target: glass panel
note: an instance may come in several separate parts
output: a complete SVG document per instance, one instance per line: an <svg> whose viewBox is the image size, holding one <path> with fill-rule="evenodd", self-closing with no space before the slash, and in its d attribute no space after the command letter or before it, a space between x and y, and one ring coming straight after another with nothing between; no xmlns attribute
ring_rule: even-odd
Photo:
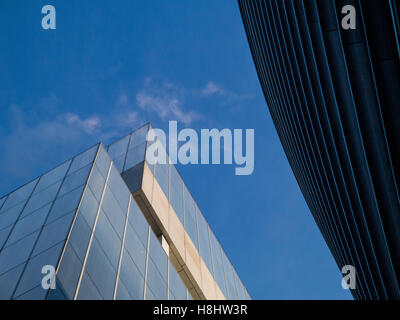
<svg viewBox="0 0 400 320"><path fill-rule="evenodd" d="M49 215L48 222L47 220L48 223L53 221L62 216L74 210L78 207L82 194L84 187L85 186L81 186L69 193L58 198L57 199L54 204Z"/></svg>
<svg viewBox="0 0 400 320"><path fill-rule="evenodd" d="M53 201L55 198L61 184L61 180L57 182L48 188L37 194L35 189L35 194L30 198L21 216L25 216L34 211Z"/></svg>
<svg viewBox="0 0 400 320"><path fill-rule="evenodd" d="M123 212L114 196L109 187L108 186L105 192L102 204L102 208L107 216L113 227L116 231L121 240L122 238L125 221L125 213Z"/></svg>
<svg viewBox="0 0 400 320"><path fill-rule="evenodd" d="M91 279L87 272L84 272L81 282L77 298L79 300L103 300L103 299L98 290Z"/></svg>
<svg viewBox="0 0 400 320"><path fill-rule="evenodd" d="M0 214L0 229L2 229L11 225L15 223L16 219L17 220L20 213L24 206L24 203L20 203L22 204L17 205L10 209Z"/></svg>
<svg viewBox="0 0 400 320"><path fill-rule="evenodd" d="M145 300L158 300L152 292L150 288L147 285L146 288L146 296Z"/></svg>
<svg viewBox="0 0 400 320"><path fill-rule="evenodd" d="M72 173L89 164L93 161L97 151L98 147L98 144L90 149L80 154L73 159L69 173Z"/></svg>
<svg viewBox="0 0 400 320"><path fill-rule="evenodd" d="M130 296L128 291L124 284L121 280L119 280L118 285L116 297L116 300L132 300L132 297Z"/></svg>
<svg viewBox="0 0 400 320"><path fill-rule="evenodd" d="M111 144L108 148L108 152L111 158L115 161L114 159L115 159L122 155L125 155L127 150L130 138L130 135L128 135L117 141Z"/></svg>
<svg viewBox="0 0 400 320"><path fill-rule="evenodd" d="M137 146L146 142L146 138L148 130L148 125L144 125L144 126L136 130L132 133L132 135L130 143L129 148L133 148L133 147Z"/></svg>
<svg viewBox="0 0 400 320"><path fill-rule="evenodd" d="M110 166L111 160L108 154L104 148L103 145L100 145L98 155L95 162L100 172L103 176L105 178L107 177L109 168Z"/></svg>
<svg viewBox="0 0 400 320"><path fill-rule="evenodd" d="M74 225L68 242L72 245L76 255L83 262L84 258L86 254L91 234L91 229L84 218L82 214L78 214L77 218Z"/></svg>
<svg viewBox="0 0 400 320"><path fill-rule="evenodd" d="M48 211L48 207L44 210L38 210L26 217L18 221L15 226L8 240L6 245L9 245L15 242L29 234L41 228L47 216Z"/></svg>
<svg viewBox="0 0 400 320"><path fill-rule="evenodd" d="M236 289L235 285L235 281L233 272L233 268L230 263L226 255L222 249L222 254L224 265L224 269L227 282L228 292L229 299L237 299Z"/></svg>
<svg viewBox="0 0 400 320"><path fill-rule="evenodd" d="M116 272L96 239L93 239L87 261L86 267L85 269L88 273L104 299L109 300L113 298L114 287L116 278Z"/></svg>
<svg viewBox="0 0 400 320"><path fill-rule="evenodd" d="M11 224L10 226L4 229L0 230L0 251L3 246L13 226Z"/></svg>
<svg viewBox="0 0 400 320"><path fill-rule="evenodd" d="M105 178L102 175L97 167L97 165L95 165L93 169L88 183L96 199L100 201L104 186L105 182Z"/></svg>
<svg viewBox="0 0 400 320"><path fill-rule="evenodd" d="M37 179L33 181L20 188L9 195L6 202L5 202L3 207L1 209L1 201L0 202L0 213L5 211L10 208L23 201L26 201L32 192L38 180L39 179Z"/></svg>
<svg viewBox="0 0 400 320"><path fill-rule="evenodd" d="M82 267L82 263L77 256L74 250L70 244L68 244L66 249L64 253L60 268L57 274L57 283L59 283L63 290L65 294L67 299L72 300L74 296Z"/></svg>
<svg viewBox="0 0 400 320"><path fill-rule="evenodd" d="M84 184L87 180L92 164L89 164L89 165L67 176L64 181L61 188L58 196L62 196L62 195L67 193Z"/></svg>
<svg viewBox="0 0 400 320"><path fill-rule="evenodd" d="M227 297L227 292L225 278L222 260L221 253L221 249L219 244L215 236L211 230L209 230L210 236L210 240L212 248L212 254L214 277L216 280L222 292L224 293L225 297Z"/></svg>
<svg viewBox="0 0 400 320"><path fill-rule="evenodd" d="M126 155L125 154L120 156L115 159L113 159L113 161L119 173L123 172L124 168L125 161L126 157Z"/></svg>
<svg viewBox="0 0 400 320"><path fill-rule="evenodd" d="M184 188L184 197L185 219L185 228L194 244L195 244L196 248L198 248L198 241L196 215L196 208L195 203L192 197L186 187L185 185Z"/></svg>
<svg viewBox="0 0 400 320"><path fill-rule="evenodd" d="M8 300L10 299L21 274L24 268L24 264L19 266L7 272L0 276L0 300Z"/></svg>
<svg viewBox="0 0 400 320"><path fill-rule="evenodd" d="M58 167L52 170L41 177L35 189L34 194L36 194L42 191L57 182L64 178L70 164L70 160L69 160Z"/></svg>
<svg viewBox="0 0 400 320"><path fill-rule="evenodd" d="M16 298L16 300L44 300L48 290L43 290L43 289L40 284L39 286L38 286L23 294Z"/></svg>
<svg viewBox="0 0 400 320"><path fill-rule="evenodd" d="M130 197L130 192L124 181L115 166L112 166L109 179L108 182L109 187L113 193L114 196L118 202L124 213L124 215L127 211Z"/></svg>
<svg viewBox="0 0 400 320"><path fill-rule="evenodd" d="M128 292L131 298L136 300L143 299L144 285L144 278L141 274L137 266L133 261L125 249L124 251L121 265L120 274L120 279L123 283Z"/></svg>
<svg viewBox="0 0 400 320"><path fill-rule="evenodd" d="M68 234L72 221L74 217L74 212L71 212L63 217L45 226L42 231L37 243L33 252L33 256L34 256L60 242L65 240Z"/></svg>
<svg viewBox="0 0 400 320"><path fill-rule="evenodd" d="M170 190L169 199L171 204L179 218L182 223L184 222L183 213L183 183L176 169L173 165L170 165Z"/></svg>
<svg viewBox="0 0 400 320"><path fill-rule="evenodd" d="M156 167L155 171L155 175L156 179L164 193L167 198L168 198L169 190L169 169L170 165L168 164L157 164Z"/></svg>
<svg viewBox="0 0 400 320"><path fill-rule="evenodd" d="M104 251L115 269L117 269L120 255L121 245L121 241L118 237L115 231L103 211L101 211L97 223L94 235L98 242L101 246Z"/></svg>
<svg viewBox="0 0 400 320"><path fill-rule="evenodd" d="M26 261L31 251L36 239L38 235L38 232L34 232L36 233L30 235L15 243L3 249L0 253L0 275L5 272L22 263Z"/></svg>
<svg viewBox="0 0 400 320"><path fill-rule="evenodd" d="M98 201L93 194L89 186L86 190L81 203L79 210L79 214L83 216L89 226L91 227L93 226L99 205Z"/></svg>
<svg viewBox="0 0 400 320"><path fill-rule="evenodd" d="M57 280L56 281L56 289L49 290L49 292L46 299L49 300L67 300L67 299L62 289L60 288L61 286Z"/></svg>
<svg viewBox="0 0 400 320"><path fill-rule="evenodd" d="M147 248L147 243L149 226L142 212L141 212L134 199L133 198L131 202L130 213L128 221L130 225L136 232L145 248Z"/></svg>
<svg viewBox="0 0 400 320"><path fill-rule="evenodd" d="M0 211L1 213L3 203L4 203L7 198L7 196L4 196L4 197L0 199Z"/></svg>
<svg viewBox="0 0 400 320"><path fill-rule="evenodd" d="M127 251L140 271L143 276L145 273L146 254L146 250L145 248L141 242L137 234L129 224L128 224L125 237L125 241L124 245Z"/></svg>
<svg viewBox="0 0 400 320"><path fill-rule="evenodd" d="M45 266L53 266L55 270L63 248L63 243L61 243L40 254L35 257L30 259L23 274L15 294L16 298L17 297L28 291L33 288L41 284L41 282L45 274L42 273L42 268ZM44 289L41 287L42 291Z"/></svg>
<svg viewBox="0 0 400 320"><path fill-rule="evenodd" d="M128 151L126 162L126 164L124 170L131 168L137 164L144 161L145 157L145 151L146 143L143 143L130 149Z"/></svg>
<svg viewBox="0 0 400 320"><path fill-rule="evenodd" d="M205 219L200 211L197 211L198 212L197 217L198 224L199 240L199 246L200 254L202 258L205 262L211 273L213 273L213 269L211 257L211 253L209 235L209 227ZM199 210L197 206L197 210Z"/></svg>
<svg viewBox="0 0 400 320"><path fill-rule="evenodd" d="M165 278L166 280L166 272L162 275L152 260L153 259L149 259L148 262L148 267L147 284L148 288L150 288L155 298L161 300L166 300L167 298L167 284Z"/></svg>

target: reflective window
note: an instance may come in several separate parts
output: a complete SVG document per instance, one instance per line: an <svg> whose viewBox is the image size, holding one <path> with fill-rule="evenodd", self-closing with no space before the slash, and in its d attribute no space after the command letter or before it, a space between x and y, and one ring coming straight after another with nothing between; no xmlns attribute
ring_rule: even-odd
<svg viewBox="0 0 400 320"><path fill-rule="evenodd" d="M212 274L213 272L213 268L211 256L211 252L209 236L209 227L204 217L200 211L198 211L197 217L198 224L199 242L200 255L206 264L209 269ZM197 206L197 210L199 210Z"/></svg>
<svg viewBox="0 0 400 320"><path fill-rule="evenodd" d="M11 299L12 294L15 289L16 286L20 276L25 266L26 265L21 265L7 272L0 276L0 300L7 300Z"/></svg>
<svg viewBox="0 0 400 320"><path fill-rule="evenodd" d="M127 211L130 197L130 192L124 181L115 166L112 166L109 179L108 182L109 187L113 193L114 196L118 202L124 213L124 215Z"/></svg>
<svg viewBox="0 0 400 320"><path fill-rule="evenodd" d="M138 164L139 163L144 161L145 157L145 153L146 143L142 143L142 144L135 146L134 147L129 149L127 155L126 162L124 170L126 170Z"/></svg>
<svg viewBox="0 0 400 320"><path fill-rule="evenodd" d="M104 299L109 300L113 298L113 295L116 277L116 272L103 250L96 239L94 238L92 242L85 269L88 273Z"/></svg>
<svg viewBox="0 0 400 320"><path fill-rule="evenodd" d="M36 239L38 235L38 231L3 249L0 253L0 275L5 272L22 263L26 261L28 258Z"/></svg>
<svg viewBox="0 0 400 320"><path fill-rule="evenodd" d="M147 243L149 226L142 212L141 212L134 199L132 199L130 208L130 212L128 221L130 226L134 229L139 237L140 240L145 248L147 248Z"/></svg>
<svg viewBox="0 0 400 320"><path fill-rule="evenodd" d="M122 281L120 279L118 282L118 286L116 296L116 300L133 300L133 299L130 295L126 287Z"/></svg>
<svg viewBox="0 0 400 320"><path fill-rule="evenodd" d="M183 215L183 182L176 169L173 165L170 165L170 182L169 199L171 204L179 218L182 224L184 220Z"/></svg>
<svg viewBox="0 0 400 320"><path fill-rule="evenodd" d="M0 230L15 223L15 222L18 218L19 214L20 214L22 209L23 209L24 203L20 203L22 204L17 205L10 209L0 214Z"/></svg>
<svg viewBox="0 0 400 320"><path fill-rule="evenodd" d="M78 170L71 174L66 177L63 183L58 196L61 196L69 192L86 183L92 164L90 164Z"/></svg>
<svg viewBox="0 0 400 320"><path fill-rule="evenodd" d="M58 198L57 199L54 204L49 215L48 222L51 222L64 215L76 209L78 206L83 192L84 186L81 186L67 194L64 195Z"/></svg>
<svg viewBox="0 0 400 320"><path fill-rule="evenodd" d="M83 216L89 226L91 227L93 226L99 205L98 201L93 194L90 187L88 187L85 192L79 209L79 214Z"/></svg>
<svg viewBox="0 0 400 320"><path fill-rule="evenodd" d="M14 299L19 300L44 300L46 296L47 292L47 290L43 290L43 289L40 284L39 286L36 287L21 295Z"/></svg>
<svg viewBox="0 0 400 320"><path fill-rule="evenodd" d="M30 259L22 276L15 294L16 298L20 295L41 284L44 275L42 271L43 266L52 266L56 268L59 259L63 248L63 242Z"/></svg>
<svg viewBox="0 0 400 320"><path fill-rule="evenodd" d="M156 298L156 297L152 292L148 285L146 287L146 295L145 299L148 300L158 300L158 298Z"/></svg>
<svg viewBox="0 0 400 320"><path fill-rule="evenodd" d="M26 217L18 221L15 226L7 242L7 245L11 244L42 227L47 216L48 212L47 206L45 210L38 210Z"/></svg>
<svg viewBox="0 0 400 320"><path fill-rule="evenodd" d="M215 236L211 230L210 231L210 240L212 248L212 256L214 276L221 290L225 296L226 297L228 296L227 293L223 263L221 253L221 248Z"/></svg>
<svg viewBox="0 0 400 320"><path fill-rule="evenodd" d="M100 172L103 176L105 178L107 177L108 171L110 166L111 160L108 154L102 145L100 145L99 151L95 162Z"/></svg>
<svg viewBox="0 0 400 320"><path fill-rule="evenodd" d="M102 204L102 208L107 216L113 227L116 231L121 240L122 238L125 222L125 214L122 210L109 187L108 186L105 192Z"/></svg>
<svg viewBox="0 0 400 320"><path fill-rule="evenodd" d="M104 251L115 269L117 269L120 255L121 245L121 241L118 237L115 231L103 211L101 211L97 223L94 235L98 242L101 246Z"/></svg>
<svg viewBox="0 0 400 320"><path fill-rule="evenodd" d="M126 249L130 256L133 260L141 274L144 275L145 273L146 253L146 249L140 240L139 237L132 227L128 224L125 237L125 241L124 245Z"/></svg>
<svg viewBox="0 0 400 320"><path fill-rule="evenodd" d="M55 198L61 184L61 181L59 181L37 194L35 189L35 194L30 198L21 216L25 216L34 211L53 201Z"/></svg>
<svg viewBox="0 0 400 320"><path fill-rule="evenodd" d="M226 255L222 249L222 254L226 279L228 291L228 295L229 299L237 299L237 296L235 284L234 273L233 268Z"/></svg>
<svg viewBox="0 0 400 320"><path fill-rule="evenodd" d="M156 166L155 173L155 177L160 186L164 193L167 198L168 198L169 190L169 169L170 165L168 164L157 164Z"/></svg>
<svg viewBox="0 0 400 320"><path fill-rule="evenodd" d="M69 172L70 173L72 173L89 164L93 162L95 156L98 148L98 144L90 149L80 154L73 159Z"/></svg>
<svg viewBox="0 0 400 320"><path fill-rule="evenodd" d="M162 275L159 270L151 259L149 259L148 262L147 285L150 289L155 298L161 300L166 300L167 298L167 293L166 272Z"/></svg>
<svg viewBox="0 0 400 320"><path fill-rule="evenodd" d="M196 216L196 208L195 203L192 197L186 187L185 185L184 187L184 208L185 218L184 223L185 221L185 228L194 244L198 249L197 221Z"/></svg>
<svg viewBox="0 0 400 320"><path fill-rule="evenodd" d="M147 134L149 128L148 125L144 125L144 126L134 131L132 134L130 143L129 148L130 149L146 142L146 138Z"/></svg>
<svg viewBox="0 0 400 320"><path fill-rule="evenodd" d="M59 219L45 226L42 231L40 235L37 243L33 252L33 256L51 247L60 242L65 240L68 234L75 212L72 212Z"/></svg>
<svg viewBox="0 0 400 320"><path fill-rule="evenodd" d="M7 198L7 196L6 196L0 199L0 212L1 212L3 204Z"/></svg>
<svg viewBox="0 0 400 320"><path fill-rule="evenodd" d="M129 294L132 299L143 299L144 285L144 278L134 262L129 255L125 249L123 254L120 272L120 279L123 283Z"/></svg>
<svg viewBox="0 0 400 320"><path fill-rule="evenodd" d="M70 235L69 242L73 247L75 253L79 259L83 262L86 254L91 234L91 228L90 228L82 214L80 214L79 212Z"/></svg>
<svg viewBox="0 0 400 320"><path fill-rule="evenodd" d="M90 277L86 271L85 271L82 277L82 278L79 290L77 297L78 300L103 300L103 299L95 285Z"/></svg>
<svg viewBox="0 0 400 320"><path fill-rule="evenodd" d="M72 300L74 296L82 267L82 263L77 256L74 250L70 244L68 244L66 249L64 253L60 268L57 274L57 283L59 282L64 292L67 299Z"/></svg>
<svg viewBox="0 0 400 320"><path fill-rule="evenodd" d="M130 138L130 135L128 135L117 141L111 144L108 148L108 152L110 156L113 160L121 156L121 155L125 155L127 150Z"/></svg>
<svg viewBox="0 0 400 320"><path fill-rule="evenodd" d="M4 204L2 208L1 205L1 200L0 203L0 209L1 207L0 213L7 210L11 208L17 204L27 200L27 199L31 194L38 180L38 179L35 180L18 189L9 195L6 202Z"/></svg>
<svg viewBox="0 0 400 320"><path fill-rule="evenodd" d="M1 230L0 231L0 249L2 248L9 235L10 232L13 226L11 224L10 226L5 228Z"/></svg>
<svg viewBox="0 0 400 320"><path fill-rule="evenodd" d="M126 155L125 154L120 156L115 159L113 159L113 162L117 169L119 173L123 172L124 168L125 161L126 157Z"/></svg>
<svg viewBox="0 0 400 320"><path fill-rule="evenodd" d="M69 160L58 167L50 171L42 176L39 181L34 191L34 195L42 191L57 182L64 178L65 174L66 174L69 167L71 161Z"/></svg>
<svg viewBox="0 0 400 320"><path fill-rule="evenodd" d="M93 168L92 173L91 175L88 183L93 193L93 194L98 201L100 201L104 186L105 182L105 179L100 172L96 164Z"/></svg>

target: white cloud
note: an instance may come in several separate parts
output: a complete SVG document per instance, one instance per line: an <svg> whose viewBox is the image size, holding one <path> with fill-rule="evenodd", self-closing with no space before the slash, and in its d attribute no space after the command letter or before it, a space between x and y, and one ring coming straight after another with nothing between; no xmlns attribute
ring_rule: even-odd
<svg viewBox="0 0 400 320"><path fill-rule="evenodd" d="M65 118L67 124L68 124L84 131L89 134L91 134L95 133L96 129L100 128L101 124L101 119L97 116L92 116L88 118L84 119L80 119L82 118L78 115L73 113L66 113L68 114L62 115L61 115L60 119Z"/></svg>
<svg viewBox="0 0 400 320"><path fill-rule="evenodd" d="M225 92L221 87L214 83L214 82L211 81L206 84L206 86L201 90L202 94L206 96L214 95L216 94L221 95L225 94Z"/></svg>
<svg viewBox="0 0 400 320"><path fill-rule="evenodd" d="M143 90L139 91L136 95L136 100L140 108L148 112L153 112L163 120L176 120L188 125L200 117L198 113L193 111L186 111L183 109L182 96L183 94L177 90L174 86L168 83L162 86L154 88L150 88L149 81Z"/></svg>

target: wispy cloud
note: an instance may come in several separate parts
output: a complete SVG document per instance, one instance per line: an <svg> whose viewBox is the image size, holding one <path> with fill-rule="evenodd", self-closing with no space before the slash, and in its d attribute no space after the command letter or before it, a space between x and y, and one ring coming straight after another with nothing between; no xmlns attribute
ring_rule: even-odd
<svg viewBox="0 0 400 320"><path fill-rule="evenodd" d="M200 118L200 114L195 111L186 111L183 106L184 95L183 91L170 83L166 83L160 86L154 85L149 79L146 83L145 87L136 94L136 100L139 107L141 109L148 112L154 113L163 120L178 120L186 125L190 125L194 121Z"/></svg>
<svg viewBox="0 0 400 320"><path fill-rule="evenodd" d="M94 132L101 127L101 121L99 117L100 116L92 116L85 119L80 119L82 118L78 115L73 113L68 113L66 114L61 116L61 118L65 118L67 124L75 127L82 130L87 133L90 134L96 133Z"/></svg>
<svg viewBox="0 0 400 320"><path fill-rule="evenodd" d="M206 96L208 96L218 94L216 95L221 95L225 94L225 93L224 89L212 81L209 81L206 85L202 90L201 93Z"/></svg>

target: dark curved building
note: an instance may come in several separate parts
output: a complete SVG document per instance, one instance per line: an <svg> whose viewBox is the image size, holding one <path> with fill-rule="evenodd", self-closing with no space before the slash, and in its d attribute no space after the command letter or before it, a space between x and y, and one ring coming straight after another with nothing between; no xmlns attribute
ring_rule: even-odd
<svg viewBox="0 0 400 320"><path fill-rule="evenodd" d="M400 0L264 0L238 1L253 58L266 101L288 159L307 203L340 269L345 265L353 265L356 269L356 287L352 292L355 299L400 299L400 203L399 198L400 176L400 35L399 16ZM342 21L346 18L348 11L341 12L346 5L351 5L355 10L355 29L344 29Z"/></svg>

